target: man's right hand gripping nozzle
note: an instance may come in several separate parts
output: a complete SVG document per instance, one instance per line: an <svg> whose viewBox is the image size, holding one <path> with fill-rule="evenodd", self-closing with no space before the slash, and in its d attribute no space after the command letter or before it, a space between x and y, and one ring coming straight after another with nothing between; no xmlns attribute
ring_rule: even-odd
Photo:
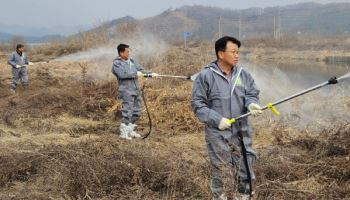
<svg viewBox="0 0 350 200"><path fill-rule="evenodd" d="M250 103L248 107L249 112L254 116L256 116L262 113L262 107L261 109L260 105L254 103Z"/></svg>
<svg viewBox="0 0 350 200"><path fill-rule="evenodd" d="M138 71L137 74L137 76L148 77L155 77L159 75L156 73L150 73L152 72L148 73L144 73L140 71Z"/></svg>
<svg viewBox="0 0 350 200"><path fill-rule="evenodd" d="M142 71L137 71L137 76L140 76L138 77L143 76L144 76L144 73L140 72Z"/></svg>
<svg viewBox="0 0 350 200"><path fill-rule="evenodd" d="M224 130L230 128L231 126L231 124L230 124L228 119L226 118L222 118L220 122L218 127L220 130Z"/></svg>
<svg viewBox="0 0 350 200"><path fill-rule="evenodd" d="M137 76L142 77L147 77L145 78L149 77L152 77L152 74L150 73L144 73L140 71L137 71Z"/></svg>

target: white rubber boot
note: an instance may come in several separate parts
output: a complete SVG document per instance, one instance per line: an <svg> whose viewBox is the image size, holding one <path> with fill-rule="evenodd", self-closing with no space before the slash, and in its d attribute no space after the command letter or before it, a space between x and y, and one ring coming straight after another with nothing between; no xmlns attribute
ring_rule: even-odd
<svg viewBox="0 0 350 200"><path fill-rule="evenodd" d="M11 94L16 94L16 90L14 89L10 89Z"/></svg>
<svg viewBox="0 0 350 200"><path fill-rule="evenodd" d="M242 194L241 196L241 200L250 200L251 199L249 194Z"/></svg>
<svg viewBox="0 0 350 200"><path fill-rule="evenodd" d="M128 123L130 124L128 125L130 129L129 136L135 138L139 138L142 136L133 130L135 129L137 125L132 123Z"/></svg>
<svg viewBox="0 0 350 200"><path fill-rule="evenodd" d="M129 137L129 135L130 130L129 126L124 123L121 123L120 128L120 137L124 139L130 140L133 138Z"/></svg>
<svg viewBox="0 0 350 200"><path fill-rule="evenodd" d="M216 198L214 196L213 200L227 200L227 198L225 194L221 194L220 196Z"/></svg>

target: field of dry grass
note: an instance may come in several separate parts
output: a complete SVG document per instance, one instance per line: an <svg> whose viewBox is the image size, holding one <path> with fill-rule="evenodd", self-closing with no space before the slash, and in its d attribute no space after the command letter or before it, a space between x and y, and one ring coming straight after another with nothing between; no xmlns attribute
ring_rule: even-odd
<svg viewBox="0 0 350 200"><path fill-rule="evenodd" d="M350 54L348 50L350 46L350 40L348 36L319 37L293 37L285 36L280 40L276 40L272 38L263 38L251 39L244 41L244 47L246 47L242 51L246 53L248 58L252 60L287 60L296 61L300 60L311 61L325 61L331 57L345 57L349 58Z"/></svg>
<svg viewBox="0 0 350 200"><path fill-rule="evenodd" d="M192 114L190 106L191 90L192 83L188 81L152 78L141 80L141 84L146 85L145 92L153 124L153 131L147 140L124 141L118 137L118 129L120 121L120 103L117 99L117 82L110 72L110 66L106 67L93 63L69 61L52 61L38 63L30 68L30 91L24 95L20 89L17 95L10 95L8 88L10 81L10 66L1 67L0 83L0 199L120 199L210 199L209 178L209 165L203 133L203 127ZM350 199L350 169L349 164L350 124L330 120L328 128L318 132L312 132L309 128L301 129L289 125L287 120L276 120L267 113L258 119L253 119L255 130L255 147L260 154L255 169L257 176L255 199ZM174 46L157 58L145 57L139 61L159 73L179 75L190 75L196 72L212 58L202 54L207 49L201 45L184 51ZM148 117L144 114L141 119L138 131L144 134L148 131ZM340 100L346 111L350 109L350 97L346 96ZM104 80L93 78L97 70L108 74ZM1 65L6 62L2 58Z"/></svg>

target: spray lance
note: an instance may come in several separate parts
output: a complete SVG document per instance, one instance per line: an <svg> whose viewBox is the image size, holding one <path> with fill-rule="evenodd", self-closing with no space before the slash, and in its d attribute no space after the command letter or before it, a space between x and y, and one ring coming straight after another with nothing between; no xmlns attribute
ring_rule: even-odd
<svg viewBox="0 0 350 200"><path fill-rule="evenodd" d="M241 119L245 118L251 115L250 111L247 113L242 115L238 117L229 119L229 122L231 125L237 122L239 127L238 136L241 146L244 163L245 166L247 171L247 176L249 183L249 189L250 190L246 191L246 188L239 188L238 186L238 190L243 190L239 192L249 193L250 197L254 196L253 195L253 189L252 184L251 173L249 167L247 155L247 151L244 143L243 136L247 134L247 130L246 126L242 126ZM344 75L339 78L333 77L331 78L327 81L295 94L281 99L276 101L277 102L269 103L261 109L264 110L269 109L276 115L280 115L280 113L275 106L283 103L295 98L303 95L312 91L314 91L328 85L336 84L341 80L346 78L350 78L350 73L349 73L345 75Z"/></svg>
<svg viewBox="0 0 350 200"><path fill-rule="evenodd" d="M144 74L144 77L157 77L172 78L176 78L181 79L194 81L198 74L198 73L191 76L185 76L171 75L167 75L152 73L150 73L146 74L148 73Z"/></svg>
<svg viewBox="0 0 350 200"><path fill-rule="evenodd" d="M280 113L275 106L283 103L290 100L305 94L310 92L321 88L327 85L335 84L339 82L339 80L346 78L350 75L348 74L337 79L336 77L333 77L329 79L329 80L325 82L304 90L300 92L290 96L283 98L272 103L268 103L267 105L262 108L262 110L270 109L275 115L280 115ZM232 124L239 120L249 116L252 114L249 112L247 113L242 115L236 118L229 119L229 123Z"/></svg>

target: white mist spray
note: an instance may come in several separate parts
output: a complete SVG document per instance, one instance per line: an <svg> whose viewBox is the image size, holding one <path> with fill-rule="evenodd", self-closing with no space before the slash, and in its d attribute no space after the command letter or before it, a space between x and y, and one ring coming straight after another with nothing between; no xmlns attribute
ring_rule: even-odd
<svg viewBox="0 0 350 200"><path fill-rule="evenodd" d="M341 80L350 78L350 72L336 79L339 81L341 81Z"/></svg>
<svg viewBox="0 0 350 200"><path fill-rule="evenodd" d="M297 127L301 129L309 128L315 130L321 130L331 126L335 123L343 123L349 122L350 116L349 110L350 103L349 105L350 96L349 85L346 80L350 77L350 73L348 73L338 78L339 83L335 85L330 85L320 89L296 98L277 106L281 113L281 117L276 117L267 113L266 114L274 120L282 120L292 127ZM242 65L248 67L261 91L261 104L263 105L269 102L273 102L324 82L328 79L324 77L330 77L333 75L319 74L316 66L313 71L305 72L297 72L298 69L294 66L282 70L278 63L275 67L268 66L261 63L256 64L243 62ZM315 63L311 63L312 67Z"/></svg>
<svg viewBox="0 0 350 200"><path fill-rule="evenodd" d="M132 38L118 39L103 47L88 50L83 52L79 52L74 54L68 55L55 59L57 61L87 62L88 66L88 72L87 77L93 80L106 80L114 78L111 72L112 62L118 55L116 48L118 44L122 43L130 45L131 51L130 57L136 60L140 64L139 58L144 57L149 57L156 58L164 53L168 48L167 43L157 38L151 34L143 33Z"/></svg>

